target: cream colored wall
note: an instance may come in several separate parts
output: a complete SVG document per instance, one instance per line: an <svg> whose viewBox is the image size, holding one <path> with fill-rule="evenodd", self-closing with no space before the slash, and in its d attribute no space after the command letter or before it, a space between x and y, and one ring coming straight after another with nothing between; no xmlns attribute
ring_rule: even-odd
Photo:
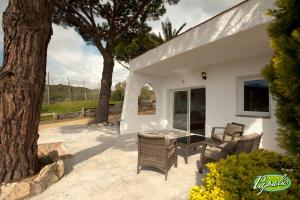
<svg viewBox="0 0 300 200"><path fill-rule="evenodd" d="M237 112L237 81L238 77L253 75L259 75L261 70L270 59L272 54L258 56L242 60L238 60L228 63L224 63L213 66L203 68L203 67L174 76L170 77L156 77L149 75L144 75L133 72L130 73L128 85L126 89L126 96L124 104L121 127L121 134L126 133L139 132L148 130L172 128L172 91L175 89L180 89L198 87L206 87L206 136L210 136L211 129L215 126L225 126L227 122L235 121L246 124L245 130L246 134L255 132L259 133L263 132L262 147L268 149L283 152L277 145L275 138L275 134L277 127L274 112L275 105L273 100L271 100L272 107L271 116L269 119L245 117L240 117L236 116ZM146 83L150 83L155 90L157 105L157 110L156 115L150 116L141 116L137 115L137 104L139 89ZM200 76L204 70L207 74L207 80L203 80Z"/></svg>

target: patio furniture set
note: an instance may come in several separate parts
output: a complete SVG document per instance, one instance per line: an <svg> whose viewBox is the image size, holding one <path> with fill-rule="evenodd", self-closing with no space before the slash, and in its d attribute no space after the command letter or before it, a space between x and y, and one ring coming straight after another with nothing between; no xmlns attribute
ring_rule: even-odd
<svg viewBox="0 0 300 200"><path fill-rule="evenodd" d="M165 180L167 180L168 172L172 165L174 165L176 169L178 156L177 149L181 148L185 149L184 154L185 163L188 164L188 156L189 150L201 147L200 159L200 163L198 166L199 172L201 174L205 163L211 161L218 161L225 158L229 155L236 154L238 157L238 154L243 152L248 153L252 152L258 149L261 141L262 134L252 133L254 134L243 135L244 127L245 125L233 122L227 124L226 127L214 127L212 130L211 137L207 137L195 134L188 134L184 136L171 137L168 135L161 135L154 133L142 133L138 134L138 156L137 173L139 174L141 167L146 166L157 168L165 174Z"/></svg>

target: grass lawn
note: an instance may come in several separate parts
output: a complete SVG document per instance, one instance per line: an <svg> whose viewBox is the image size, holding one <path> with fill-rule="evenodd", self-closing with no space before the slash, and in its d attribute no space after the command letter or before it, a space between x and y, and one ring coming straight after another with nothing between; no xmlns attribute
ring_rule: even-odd
<svg viewBox="0 0 300 200"><path fill-rule="evenodd" d="M61 114L64 113L75 112L79 111L83 108L94 108L97 106L97 102L96 100L94 101L76 101L57 103L56 104L44 105L42 107L42 113L51 113L53 112ZM115 104L118 102L112 101L111 100L110 104ZM46 116L43 117L47 118Z"/></svg>
<svg viewBox="0 0 300 200"><path fill-rule="evenodd" d="M44 115L40 117L40 120L41 122L54 120L53 117L53 115L51 114L47 115Z"/></svg>

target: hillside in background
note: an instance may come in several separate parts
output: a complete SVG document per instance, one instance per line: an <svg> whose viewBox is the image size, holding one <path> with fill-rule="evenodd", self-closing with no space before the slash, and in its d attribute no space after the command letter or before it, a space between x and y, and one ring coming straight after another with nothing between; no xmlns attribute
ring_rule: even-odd
<svg viewBox="0 0 300 200"><path fill-rule="evenodd" d="M64 85L61 84L57 85L50 85L50 102L51 104L56 103L70 101L69 88L69 86L68 85ZM92 90L87 88L71 86L71 93L72 101L81 101L85 100L85 91L86 89L87 99L90 100L96 100L98 97L99 90L98 89L94 89ZM44 104L47 103L48 99L48 87L46 84L43 101Z"/></svg>

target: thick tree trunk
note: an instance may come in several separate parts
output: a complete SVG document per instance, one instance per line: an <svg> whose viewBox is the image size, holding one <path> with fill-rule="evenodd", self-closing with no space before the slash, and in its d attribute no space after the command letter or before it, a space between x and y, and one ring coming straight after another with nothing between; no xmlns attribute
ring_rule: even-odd
<svg viewBox="0 0 300 200"><path fill-rule="evenodd" d="M7 8L3 15L4 43L4 54L3 67L0 73L0 182L7 182L21 178L35 173L37 169L37 148L38 130L41 106L45 84L46 66L47 49L52 33L52 13L53 9L50 0L10 0Z"/></svg>
<svg viewBox="0 0 300 200"><path fill-rule="evenodd" d="M94 123L103 123L108 122L109 112L109 102L111 91L112 82L112 78L114 66L114 62L112 54L112 52L108 53L102 54L104 59L103 66L102 78L101 83L101 87L98 101L98 105L94 119Z"/></svg>

